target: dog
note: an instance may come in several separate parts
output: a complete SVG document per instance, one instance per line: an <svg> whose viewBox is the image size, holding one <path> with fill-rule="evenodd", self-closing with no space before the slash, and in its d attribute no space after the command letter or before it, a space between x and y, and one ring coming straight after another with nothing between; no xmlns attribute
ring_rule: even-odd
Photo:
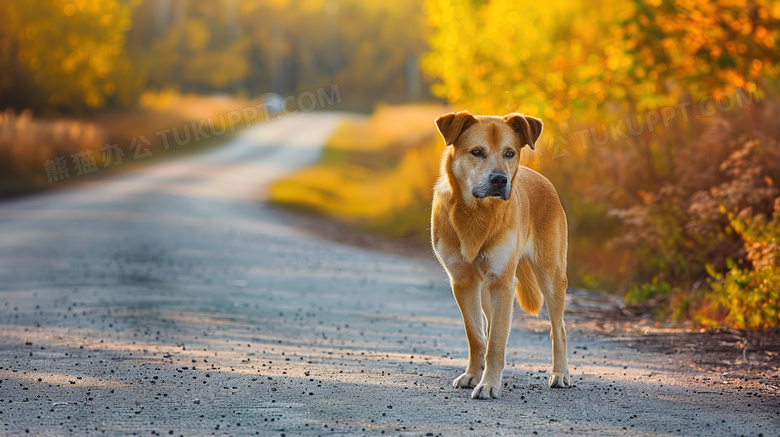
<svg viewBox="0 0 780 437"><path fill-rule="evenodd" d="M544 299L550 316L553 363L549 387L570 387L567 357L567 341L563 317L567 280L567 221L560 199L553 185L541 174L519 164L521 149L527 145L533 150L543 128L542 120L514 112L503 117L473 115L467 111L439 115L435 123L447 146L441 160L440 175L433 192L431 227L433 251L450 278L453 293L462 315L469 347L467 369L452 382L454 388L474 388L470 396L475 399L499 398L505 362L505 350L510 331L515 294L522 310L536 315Z"/></svg>

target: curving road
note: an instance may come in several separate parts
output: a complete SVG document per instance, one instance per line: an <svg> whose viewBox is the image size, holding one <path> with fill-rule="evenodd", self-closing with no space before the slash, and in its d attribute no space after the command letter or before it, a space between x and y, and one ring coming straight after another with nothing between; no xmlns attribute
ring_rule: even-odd
<svg viewBox="0 0 780 437"><path fill-rule="evenodd" d="M159 163L117 177L0 204L0 435L287 435L600 435L778 435L778 398L761 394L761 380L737 389L726 376L684 367L669 356L642 354L605 339L584 337L570 320L570 363L575 388L550 391L545 382L551 352L545 321L517 313L510 341L503 398L477 402L449 385L466 364L466 343L458 311L442 270L431 260L407 259L320 239L304 228L291 224L261 203L268 183L297 167L313 163L340 116L326 113L296 116L246 130L222 148L191 157Z"/></svg>

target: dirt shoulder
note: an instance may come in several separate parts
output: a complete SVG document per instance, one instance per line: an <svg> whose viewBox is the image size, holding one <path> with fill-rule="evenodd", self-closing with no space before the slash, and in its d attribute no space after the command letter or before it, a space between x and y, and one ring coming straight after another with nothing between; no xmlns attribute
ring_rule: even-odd
<svg viewBox="0 0 780 437"><path fill-rule="evenodd" d="M762 380L778 389L780 385L780 328L761 333L728 329L706 329L676 326L672 323L655 321L646 314L632 312L613 296L601 295L585 290L572 290L572 305L569 310L570 317L577 321L579 329L587 335L608 336L617 342L641 351L676 357L682 363L692 368L729 375L736 378Z"/></svg>

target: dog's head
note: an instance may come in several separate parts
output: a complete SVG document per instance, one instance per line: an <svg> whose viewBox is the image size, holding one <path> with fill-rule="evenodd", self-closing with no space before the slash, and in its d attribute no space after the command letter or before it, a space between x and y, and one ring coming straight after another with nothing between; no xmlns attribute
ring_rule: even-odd
<svg viewBox="0 0 780 437"><path fill-rule="evenodd" d="M443 114L435 120L439 131L443 137L446 145L452 146L450 166L448 176L451 184L458 184L464 193L470 193L477 199L493 197L505 200L509 199L512 181L518 168L521 149L527 144L533 149L542 131L543 125L540 119L516 113L509 114L503 117L495 116L476 116L466 111Z"/></svg>

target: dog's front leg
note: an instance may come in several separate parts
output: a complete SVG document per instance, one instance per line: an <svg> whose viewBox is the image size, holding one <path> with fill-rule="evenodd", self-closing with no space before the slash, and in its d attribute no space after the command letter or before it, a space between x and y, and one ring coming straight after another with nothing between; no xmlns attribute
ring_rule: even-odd
<svg viewBox="0 0 780 437"><path fill-rule="evenodd" d="M462 315L468 342L469 349L468 364L465 372L453 381L453 388L474 388L481 379L484 367L486 340L486 330L484 318L482 311L480 292L480 281L473 276L460 279L453 278L452 283L453 293Z"/></svg>
<svg viewBox="0 0 780 437"><path fill-rule="evenodd" d="M486 297L491 301L490 329L488 333L486 361L486 367L481 380L470 396L475 399L483 399L498 398L500 393L502 373L505 363L505 351L510 331L514 296L512 286L513 282L499 279L486 285L484 292L490 294Z"/></svg>

